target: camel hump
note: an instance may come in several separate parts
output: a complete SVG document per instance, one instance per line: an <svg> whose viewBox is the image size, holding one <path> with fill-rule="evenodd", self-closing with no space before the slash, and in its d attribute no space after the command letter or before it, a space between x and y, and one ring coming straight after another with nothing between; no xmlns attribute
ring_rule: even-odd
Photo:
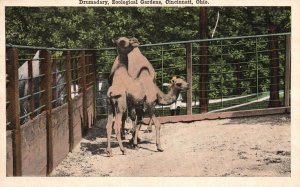
<svg viewBox="0 0 300 187"><path fill-rule="evenodd" d="M152 65L148 59L143 55L139 48L134 48L128 55L128 61L129 67L128 69L129 75L133 77L133 78L137 78L140 73L142 72L142 68L145 67L149 68L147 74L154 78L155 74L155 71Z"/></svg>
<svg viewBox="0 0 300 187"><path fill-rule="evenodd" d="M136 78L136 79L140 77L142 74L143 73L145 73L146 72L148 76L150 73L150 71L148 67L145 66L143 67L139 70L137 75Z"/></svg>

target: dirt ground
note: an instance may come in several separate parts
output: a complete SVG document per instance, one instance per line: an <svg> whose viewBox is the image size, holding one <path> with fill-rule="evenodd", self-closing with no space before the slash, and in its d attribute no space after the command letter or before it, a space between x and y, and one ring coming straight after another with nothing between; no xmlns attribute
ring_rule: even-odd
<svg viewBox="0 0 300 187"><path fill-rule="evenodd" d="M67 158L52 172L51 176L291 176L291 170L290 115L269 115L271 116L230 119L197 121L189 123L172 123L162 125L161 134L162 145L165 150L164 152L157 152L155 142L155 132L150 133L140 132L141 141L139 150L130 149L128 140L132 135L127 135L124 144L127 148L127 155L122 155L115 137L113 137L113 157L107 157L105 151L106 145L105 130L100 128L92 128L73 152L68 154ZM147 129L144 125L142 130Z"/></svg>

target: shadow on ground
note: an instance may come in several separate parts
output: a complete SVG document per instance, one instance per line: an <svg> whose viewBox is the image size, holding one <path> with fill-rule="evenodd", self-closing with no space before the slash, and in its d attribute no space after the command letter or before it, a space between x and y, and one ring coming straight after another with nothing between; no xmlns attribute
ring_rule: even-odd
<svg viewBox="0 0 300 187"><path fill-rule="evenodd" d="M93 127L88 130L87 134L83 137L86 141L81 142L80 145L80 149L83 151L87 151L91 153L93 155L105 155L106 153L107 142L106 129L95 127ZM126 140L121 141L123 142L123 146L127 148L128 149L136 149L130 141L131 136L127 136ZM139 141L139 149L145 149L149 150L147 148L141 147L143 144L155 144L155 143L149 140L148 140L143 139ZM111 143L111 147L114 148L119 147L119 145L116 139L114 131L112 134ZM143 130L139 132L143 133Z"/></svg>
<svg viewBox="0 0 300 187"><path fill-rule="evenodd" d="M105 138L106 136L106 129L95 127L93 127L89 129L87 133L84 137L84 139L92 141L95 141L97 137L98 138Z"/></svg>

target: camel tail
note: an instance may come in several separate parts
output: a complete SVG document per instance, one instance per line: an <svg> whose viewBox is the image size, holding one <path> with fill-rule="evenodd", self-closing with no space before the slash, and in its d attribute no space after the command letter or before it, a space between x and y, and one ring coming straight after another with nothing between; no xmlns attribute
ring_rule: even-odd
<svg viewBox="0 0 300 187"><path fill-rule="evenodd" d="M110 87L107 92L107 94L108 98L113 99L117 99L121 97L121 94L114 94L114 93L111 89Z"/></svg>

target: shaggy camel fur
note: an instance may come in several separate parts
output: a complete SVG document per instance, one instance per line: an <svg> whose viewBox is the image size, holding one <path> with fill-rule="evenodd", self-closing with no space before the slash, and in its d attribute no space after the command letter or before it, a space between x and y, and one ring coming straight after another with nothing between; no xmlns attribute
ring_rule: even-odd
<svg viewBox="0 0 300 187"><path fill-rule="evenodd" d="M110 101L111 110L108 117L107 130L107 135L108 141L107 152L108 156L112 156L110 141L112 129L113 121L114 116L115 118L115 122L114 127L117 138L121 151L125 154L126 152L124 147L123 147L120 134L121 128L122 115L123 115L128 107L129 112L134 109L136 113L137 119L137 127L135 130L134 145L138 146L137 145L137 141L138 131L140 125L146 109L156 128L156 145L158 151L164 151L161 147L160 138L160 124L156 117L154 113L156 104L165 105L171 104L175 102L179 94L182 90L188 89L188 83L187 83L181 79L174 80L170 90L168 94L164 94L157 86L153 81L153 77L149 76L150 72L147 68L142 68L138 74L139 76L134 80L128 73L128 59L122 58L124 53L120 54L120 48L128 47L129 45L125 44L124 40L118 40L117 43L117 47L119 54L119 64L115 68L114 74L112 78L112 85L109 89L107 93Z"/></svg>

